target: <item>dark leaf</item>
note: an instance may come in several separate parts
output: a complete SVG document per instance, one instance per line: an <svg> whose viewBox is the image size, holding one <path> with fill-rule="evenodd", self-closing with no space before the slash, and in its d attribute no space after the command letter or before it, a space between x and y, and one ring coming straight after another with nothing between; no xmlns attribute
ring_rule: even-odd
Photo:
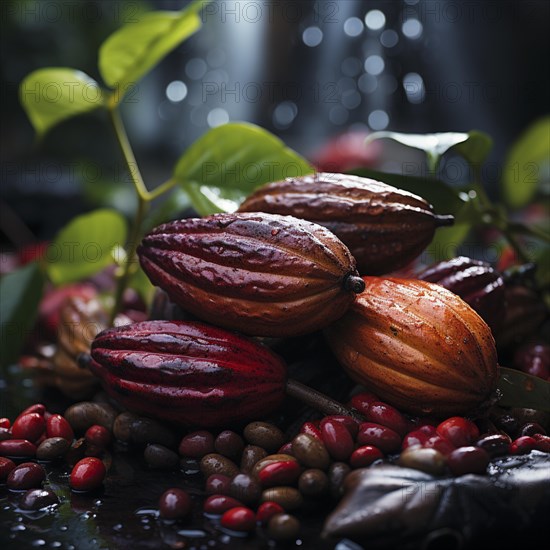
<svg viewBox="0 0 550 550"><path fill-rule="evenodd" d="M1 354L0 358L1 366L5 367L17 360L23 344L33 324L41 297L45 278L37 263L33 262L3 277L0 281L0 344Z"/></svg>

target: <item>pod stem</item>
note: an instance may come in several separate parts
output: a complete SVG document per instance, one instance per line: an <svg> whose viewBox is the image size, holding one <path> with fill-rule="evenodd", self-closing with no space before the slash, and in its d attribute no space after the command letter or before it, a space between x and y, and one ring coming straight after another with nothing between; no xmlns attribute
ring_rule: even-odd
<svg viewBox="0 0 550 550"><path fill-rule="evenodd" d="M435 215L434 218L436 227L440 227L449 226L453 225L455 220L453 215L448 214L450 215Z"/></svg>
<svg viewBox="0 0 550 550"><path fill-rule="evenodd" d="M364 291L365 287L365 283L361 277L356 275L350 275L352 274L346 276L343 286L346 291L350 291L356 293L354 294L359 294Z"/></svg>
<svg viewBox="0 0 550 550"><path fill-rule="evenodd" d="M309 406L326 415L341 415L350 416L361 422L366 420L363 416L339 403L326 395L303 384L293 379L288 379L286 386L286 394L297 399Z"/></svg>

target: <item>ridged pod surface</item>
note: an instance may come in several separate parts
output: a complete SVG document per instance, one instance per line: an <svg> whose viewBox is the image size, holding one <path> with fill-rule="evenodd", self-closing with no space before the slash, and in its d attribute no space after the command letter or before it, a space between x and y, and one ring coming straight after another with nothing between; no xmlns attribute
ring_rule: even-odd
<svg viewBox="0 0 550 550"><path fill-rule="evenodd" d="M133 412L189 427L223 427L234 423L256 419L273 412L280 405L285 393L286 369L284 362L267 348L253 341L221 329L201 323L178 321L146 321L122 327L105 330L97 336L92 344L90 370L99 377L105 390L116 400Z"/></svg>
<svg viewBox="0 0 550 550"><path fill-rule="evenodd" d="M217 214L203 218L181 220L159 226L146 236L138 250L141 265L152 282L166 291L172 301L201 319L226 328L257 336L296 336L324 328L344 314L364 285L355 268L355 261L348 250L330 231L318 225L291 217L259 213Z"/></svg>
<svg viewBox="0 0 550 550"><path fill-rule="evenodd" d="M489 263L461 256L448 260L439 262L429 267L418 275L419 279L439 284L459 296L471 306L485 321L495 334L502 323L506 312L506 306L504 280L501 274L493 268Z"/></svg>
<svg viewBox="0 0 550 550"><path fill-rule="evenodd" d="M268 184L258 189L240 206L239 211L254 211L296 216L322 225L334 233L348 247L355 258L361 274L372 275L387 273L403 267L419 255L431 241L438 226L452 224L453 216L437 216L429 203L416 195L375 180L344 174L318 173Z"/></svg>
<svg viewBox="0 0 550 550"><path fill-rule="evenodd" d="M350 376L389 403L406 412L442 416L472 413L492 394L496 387L498 368L494 339L488 326L475 311L459 297L438 285L419 280L365 277L366 288L346 315L327 329L326 335L333 352Z"/></svg>

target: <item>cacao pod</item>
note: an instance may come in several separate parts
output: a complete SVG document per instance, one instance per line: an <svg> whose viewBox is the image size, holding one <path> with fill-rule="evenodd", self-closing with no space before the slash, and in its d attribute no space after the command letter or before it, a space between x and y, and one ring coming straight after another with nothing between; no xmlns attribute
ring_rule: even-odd
<svg viewBox="0 0 550 550"><path fill-rule="evenodd" d="M327 329L326 334L329 343L338 360L353 379L375 393L382 399L403 411L415 414L441 416L471 413L491 396L496 387L498 368L494 340L489 328L479 315L459 297L440 286L420 280L364 277L366 288L345 316Z"/></svg>
<svg viewBox="0 0 550 550"><path fill-rule="evenodd" d="M544 302L535 290L524 285L520 284L505 284L506 311L502 323L495 335L495 337L499 350L503 350L514 346L522 342L528 337L532 336L548 316L548 310Z"/></svg>
<svg viewBox="0 0 550 550"><path fill-rule="evenodd" d="M97 386L97 379L87 370L80 367L77 361L79 355L83 353L89 353L91 343L97 334L108 327L109 315L97 297L85 298L76 296L67 299L60 311L60 321L58 327L57 348L53 358L53 366L54 384L67 396L76 400L91 397ZM115 320L116 326L130 323L130 319L120 313Z"/></svg>
<svg viewBox="0 0 550 550"><path fill-rule="evenodd" d="M322 225L330 230L348 247L355 258L361 274L378 275L399 269L417 257L431 241L438 226L452 224L453 216L436 216L431 206L423 199L411 193L371 179L342 174L317 173L313 175L291 178L263 186L248 197L240 207L238 211L254 211L296 216Z"/></svg>
<svg viewBox="0 0 550 550"><path fill-rule="evenodd" d="M459 296L471 306L485 321L489 325L494 335L501 325L506 309L504 280L501 274L491 267L489 263L461 256L445 261L439 262L429 267L418 275L418 279L439 284Z"/></svg>
<svg viewBox="0 0 550 550"><path fill-rule="evenodd" d="M219 328L196 322L172 321L147 321L106 330L97 336L92 344L90 370L99 377L107 393L130 410L153 418L167 420L187 427L220 427L265 416L275 410L283 399L285 392L286 366L280 358L262 345Z"/></svg>
<svg viewBox="0 0 550 550"><path fill-rule="evenodd" d="M364 285L355 268L355 262L348 249L327 229L318 225L291 217L259 213L217 214L205 218L176 221L159 226L145 237L138 250L141 265L152 282L166 291L171 300L200 319L254 336L293 336L305 334L325 327L344 314Z"/></svg>

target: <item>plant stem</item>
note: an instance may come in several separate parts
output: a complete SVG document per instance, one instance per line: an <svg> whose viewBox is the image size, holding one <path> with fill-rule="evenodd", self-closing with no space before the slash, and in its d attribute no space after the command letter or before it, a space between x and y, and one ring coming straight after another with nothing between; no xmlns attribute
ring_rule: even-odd
<svg viewBox="0 0 550 550"><path fill-rule="evenodd" d="M138 196L145 202L149 202L149 194L143 180L125 130L123 122L116 107L113 107L109 109L110 118L114 128L117 139L123 155L130 175Z"/></svg>
<svg viewBox="0 0 550 550"><path fill-rule="evenodd" d="M122 273L118 276L117 285L115 291L115 299L110 318L110 326L112 326L117 314L121 311L124 292L128 284L130 278L132 265L136 262L136 251L139 243L141 226L144 218L149 206L149 202L138 194L138 206L135 218L133 222L131 233L128 240L126 260L124 264Z"/></svg>
<svg viewBox="0 0 550 550"><path fill-rule="evenodd" d="M355 411L349 409L343 405L324 394L313 389L293 379L288 379L286 386L286 394L299 400L318 411L326 415L342 415L351 416L360 421L365 421L364 417Z"/></svg>
<svg viewBox="0 0 550 550"><path fill-rule="evenodd" d="M171 178L166 181L153 190L148 193L149 200L152 200L163 194L173 188L179 181L175 178Z"/></svg>
<svg viewBox="0 0 550 550"><path fill-rule="evenodd" d="M529 226L519 223L511 222L513 223L509 223L509 228L512 232L531 236L539 239L545 242L550 243L550 235L538 227L533 225L534 226Z"/></svg>
<svg viewBox="0 0 550 550"><path fill-rule="evenodd" d="M126 259L121 273L118 277L115 293L115 299L110 318L110 325L112 326L117 315L120 311L122 306L124 292L127 286L131 273L131 269L136 260L136 252L140 236L141 226L148 209L151 200L150 195L145 186L130 144L120 115L116 107L111 107L109 112L116 136L137 194L138 204L136 215L132 223L132 228L128 239Z"/></svg>

